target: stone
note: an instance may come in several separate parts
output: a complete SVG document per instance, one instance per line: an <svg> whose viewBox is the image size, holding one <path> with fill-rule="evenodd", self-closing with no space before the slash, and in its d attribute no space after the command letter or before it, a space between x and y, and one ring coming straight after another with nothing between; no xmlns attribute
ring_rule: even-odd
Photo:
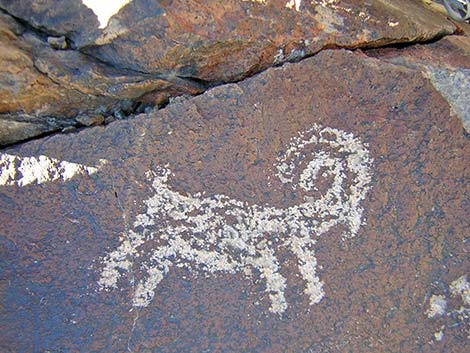
<svg viewBox="0 0 470 353"><path fill-rule="evenodd" d="M51 131L50 127L45 124L25 122L4 120L0 120L0 141L2 141L2 144L13 144L19 141L23 141Z"/></svg>
<svg viewBox="0 0 470 353"><path fill-rule="evenodd" d="M54 36L64 36L79 45L90 41L97 35L98 23L97 19L93 14L92 10L85 6L82 1L70 0L61 1L60 6L56 2L47 0L39 2L30 0L23 0L19 1L13 0L1 0L0 7L8 13L17 18L24 20L32 26L44 32L49 33Z"/></svg>
<svg viewBox="0 0 470 353"><path fill-rule="evenodd" d="M470 1L464 0L443 0L443 4L449 16L453 19L460 22L461 21L465 21L469 19L470 19Z"/></svg>
<svg viewBox="0 0 470 353"><path fill-rule="evenodd" d="M2 126L12 125L0 133L0 146L16 142L45 133L58 131L73 124L73 119L82 115L97 115L108 114L117 109L128 111L131 106L138 103L160 104L167 101L169 96L183 94L196 94L203 90L197 85L176 79L172 82L160 77L123 72L95 61L76 51L70 50L55 50L33 33L24 30L10 16L0 15L0 47L2 54L0 58L0 119Z"/></svg>
<svg viewBox="0 0 470 353"><path fill-rule="evenodd" d="M76 118L76 121L85 126L92 126L101 125L105 122L105 118L101 115L98 115L92 116L83 115Z"/></svg>
<svg viewBox="0 0 470 353"><path fill-rule="evenodd" d="M118 2L113 17L108 12L99 26L97 19L101 18L103 9L84 6L80 0L68 0L60 7L49 5L52 1L46 1L40 6L32 6L30 1L17 2L2 0L0 6L10 13L31 23L35 26L63 34L73 40L76 47L114 66L150 73L170 73L182 77L188 77L211 82L226 82L235 81L277 63L299 59L330 47L372 47L390 44L432 40L437 37L455 32L455 26L441 14L433 11L419 1L412 2L400 0L369 2L365 7L362 1L300 1L290 2L285 0L253 1L233 0L224 2L223 6L208 1L198 2L187 0L176 3L158 3L138 0Z"/></svg>
<svg viewBox="0 0 470 353"><path fill-rule="evenodd" d="M111 5L85 0L62 0L59 7L53 0L33 1L0 0L3 33L11 33L0 38L2 51L10 54L0 58L6 82L0 85L0 92L4 98L0 119L19 122L24 120L33 125L44 125L47 116L61 123L46 128L49 132L58 131L70 125L74 118L83 115L110 115L127 105L138 106L142 104L158 107L167 104L169 97L198 94L218 84L238 81L276 65L310 56L326 48L371 48L389 45L430 41L456 32L460 26L448 20L447 16L420 1L391 0L386 2L374 0L367 3L357 0L338 1L334 0L301 1L273 0L266 1L230 0L223 3L187 0L177 2L130 0L113 1ZM0 141L0 145L21 140L22 135L34 136L31 131ZM20 24L7 14L27 24L22 32L14 33ZM138 113L130 110L124 117Z"/></svg>
<svg viewBox="0 0 470 353"><path fill-rule="evenodd" d="M49 107L57 102L79 100L77 94L68 93L63 88L59 87L51 80L37 71L34 65L31 46L25 41L21 39L24 29L10 17L2 14L0 18L0 50L2 54L0 58L0 123L2 127L0 135L0 145L12 143L48 132L55 129L47 124L45 116L50 112Z"/></svg>
<svg viewBox="0 0 470 353"><path fill-rule="evenodd" d="M67 49L67 45L66 38L63 36L59 36L61 37L48 37L47 40L48 44L52 47L51 48L58 50L63 50Z"/></svg>
<svg viewBox="0 0 470 353"><path fill-rule="evenodd" d="M0 246L3 275L0 280L0 323L3 351L264 352L354 352L405 351L466 351L469 314L457 313L458 301L465 302L469 266L468 167L470 160L468 136L449 105L423 70L357 51L325 50L308 59L267 70L242 82L218 86L196 97L175 99L163 109L68 135L56 135L3 150L0 156ZM429 316L430 305L440 297L459 324L451 327L452 318L445 315Z"/></svg>
<svg viewBox="0 0 470 353"><path fill-rule="evenodd" d="M470 109L469 105L470 97L470 36L465 36L455 35L446 37L439 41L428 45L418 45L401 49L385 48L369 51L368 54L374 57L380 57L393 63L415 68L421 71L430 78L433 85L442 95L448 102L452 109L452 113L461 119L464 128L470 134Z"/></svg>

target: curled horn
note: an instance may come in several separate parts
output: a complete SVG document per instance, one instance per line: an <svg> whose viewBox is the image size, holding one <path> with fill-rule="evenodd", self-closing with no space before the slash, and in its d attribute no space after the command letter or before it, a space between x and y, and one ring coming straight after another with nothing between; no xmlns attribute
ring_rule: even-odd
<svg viewBox="0 0 470 353"><path fill-rule="evenodd" d="M355 236L360 228L363 209L360 204L365 197L371 181L370 168L372 162L366 145L351 134L338 129L314 125L312 129L302 132L291 140L286 151L279 156L275 165L276 170L275 174L284 184L290 184L293 190L315 191L322 178L327 177L331 180L328 190L315 199L309 198L310 206L303 211L304 215L320 217L328 216L348 225L349 230L345 236L350 237Z"/></svg>

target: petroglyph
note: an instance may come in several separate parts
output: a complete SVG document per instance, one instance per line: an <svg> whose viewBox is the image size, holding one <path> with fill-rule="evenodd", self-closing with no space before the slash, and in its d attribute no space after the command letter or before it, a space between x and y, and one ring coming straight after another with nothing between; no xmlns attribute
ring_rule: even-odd
<svg viewBox="0 0 470 353"><path fill-rule="evenodd" d="M285 297L286 280L280 271L281 264L275 254L283 248L296 257L299 273L305 282L305 293L313 305L320 302L324 295L323 283L318 276L314 246L317 238L325 234L334 227L344 230L343 239L356 236L363 222L363 208L361 204L370 188L371 178L370 169L372 161L366 145L351 134L337 129L315 126L293 138L274 164L271 173L278 177L282 184L306 195L303 202L284 208L267 205L252 204L220 194L208 195L204 193L184 194L175 191L171 185L171 169L167 166L148 172L147 176L152 182L153 195L144 201L147 211L136 216L132 229L122 235L118 247L103 258L99 282L100 289L110 290L117 287L124 273L131 271L143 278L137 283L133 297L133 305L137 307L147 307L154 297L156 289L173 265L187 269L195 275L201 272L209 274L220 272L234 273L240 272L249 277L255 272L265 281L265 290L271 302L270 311L281 315L288 307Z"/></svg>
<svg viewBox="0 0 470 353"><path fill-rule="evenodd" d="M80 174L86 174L90 175L95 173L107 162L101 159L98 166L92 167L66 161L62 161L42 155L38 157L21 157L9 154L0 154L0 186L5 185L16 185L21 187L31 184L39 184L59 180L66 181Z"/></svg>
<svg viewBox="0 0 470 353"><path fill-rule="evenodd" d="M445 296L441 295L432 295L429 301L429 309L427 310L427 314L429 318L431 318L444 315L446 311L447 303Z"/></svg>

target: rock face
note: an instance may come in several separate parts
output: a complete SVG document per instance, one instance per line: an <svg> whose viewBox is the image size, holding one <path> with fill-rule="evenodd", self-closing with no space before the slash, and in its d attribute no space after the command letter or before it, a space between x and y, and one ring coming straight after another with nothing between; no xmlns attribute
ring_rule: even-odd
<svg viewBox="0 0 470 353"><path fill-rule="evenodd" d="M470 93L470 37L466 36L449 36L435 43L427 45L418 45L401 50L389 49L379 49L368 52L369 55L380 57L391 62L413 67L421 71L430 78L432 83L435 87L449 103L452 108L452 113L459 117L462 121L467 132L470 133L470 109L469 105Z"/></svg>
<svg viewBox="0 0 470 353"><path fill-rule="evenodd" d="M223 352L376 352L397 350L405 352L465 351L469 326L466 277L470 264L468 254L468 194L470 147L464 128L430 78L415 67L346 50L325 50L313 57L272 69L236 84L221 85L193 98L177 98L164 109L72 135L57 135L2 151L0 162L0 244L3 274L0 283L2 351Z"/></svg>
<svg viewBox="0 0 470 353"><path fill-rule="evenodd" d="M0 61L0 145L12 143L48 132L62 129L72 126L81 126L84 120L96 120L98 116L114 114L117 118L148 105L157 105L168 100L170 96L201 93L203 89L201 85L176 78L168 80L160 76L119 70L90 58L74 50L54 50L48 43L29 32L7 15L0 15L0 43L2 50Z"/></svg>
<svg viewBox="0 0 470 353"><path fill-rule="evenodd" d="M0 115L0 126L4 127L0 136L0 144L4 145L43 133L81 125L77 117L85 116L93 120L97 115L118 117L140 112L146 107L166 103L170 97L186 94L198 94L215 84L238 81L270 67L288 61L296 61L326 48L368 48L400 43L408 43L432 40L454 32L456 28L442 13L434 11L422 2L401 0L364 2L356 0L339 1L233 0L223 2L186 0L177 2L138 0L124 0L113 2L115 8L99 8L90 1L64 0L58 7L55 1L0 0L0 8L21 21L25 27L6 14L2 14L0 22L2 51L10 54L1 56Z"/></svg>

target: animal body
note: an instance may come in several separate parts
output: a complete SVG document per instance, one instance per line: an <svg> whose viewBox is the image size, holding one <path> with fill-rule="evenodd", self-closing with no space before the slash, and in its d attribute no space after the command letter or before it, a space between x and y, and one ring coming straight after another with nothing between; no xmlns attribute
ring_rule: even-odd
<svg viewBox="0 0 470 353"><path fill-rule="evenodd" d="M250 277L254 271L264 280L271 304L270 311L281 315L288 307L285 297L286 279L280 272L281 265L275 254L282 248L290 251L296 258L299 272L305 283L305 292L311 304L317 304L324 295L323 283L318 276L314 247L317 238L325 234L333 227L340 226L348 230L343 233L343 239L355 236L362 224L362 202L370 186L370 167L372 162L366 145L353 135L337 129L314 125L311 129L294 137L274 165L274 173L285 187L300 191L305 195L303 202L287 207L251 204L225 195L183 194L171 188L171 171L168 166L149 172L153 195L145 201L146 212L138 215L131 229L123 235L119 246L103 258L103 266L99 283L101 289L111 289L117 286L124 271L143 271L143 277L135 287L133 306L144 307L150 304L160 283L173 266L184 267L191 271L210 273L223 272L232 273L241 272ZM326 190L318 190L319 184L327 185ZM136 268L137 259L141 267Z"/></svg>

